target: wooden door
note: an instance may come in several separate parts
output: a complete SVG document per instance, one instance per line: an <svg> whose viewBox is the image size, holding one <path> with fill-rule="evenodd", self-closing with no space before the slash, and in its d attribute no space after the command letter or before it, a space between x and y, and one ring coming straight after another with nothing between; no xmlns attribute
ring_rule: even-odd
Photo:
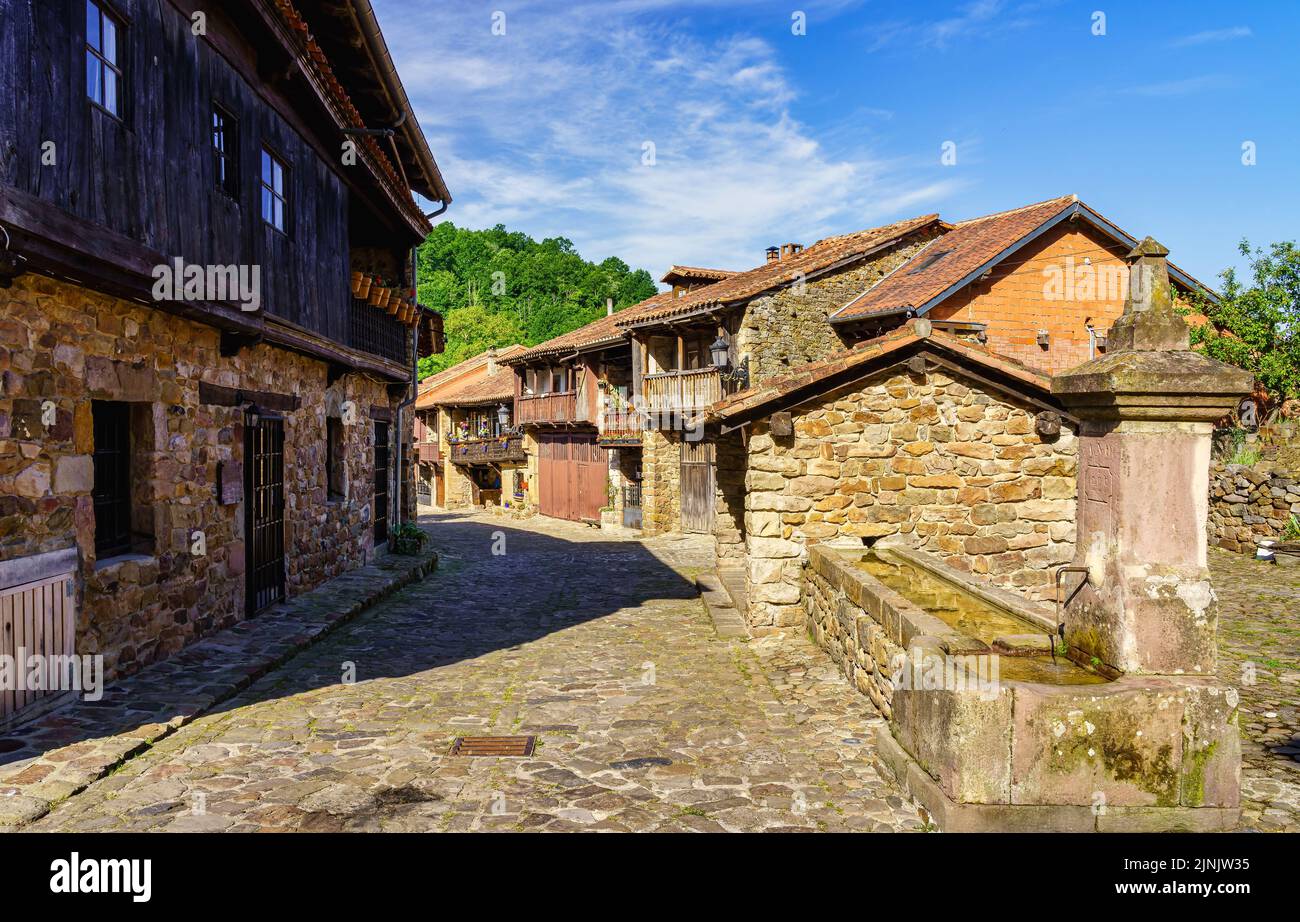
<svg viewBox="0 0 1300 922"><path fill-rule="evenodd" d="M715 516L715 447L713 443L683 441L681 445L681 507L682 531L692 533L713 533Z"/></svg>
<svg viewBox="0 0 1300 922"><path fill-rule="evenodd" d="M574 435L570 437L573 459L573 476L576 482L574 492L575 497L574 518L579 521L600 522L600 509L607 504L608 453L599 446L595 435Z"/></svg>
<svg viewBox="0 0 1300 922"><path fill-rule="evenodd" d="M54 657L72 657L75 652L75 593L72 572L62 572L25 583L0 589L0 653L26 674L28 657L34 655L44 657L45 669L41 690L30 689L26 683L13 682L10 686L0 687L0 722L5 721L42 698L67 692L56 679L63 674Z"/></svg>
<svg viewBox="0 0 1300 922"><path fill-rule="evenodd" d="M542 435L539 441L539 511L544 515L575 521L599 522L601 507L606 504L607 454L598 445L594 434L553 433Z"/></svg>
<svg viewBox="0 0 1300 922"><path fill-rule="evenodd" d="M247 567L246 611L250 616L285 598L285 565L283 455L284 432L283 421L276 418L248 416L245 425L246 494L245 498L247 543L251 565Z"/></svg>
<svg viewBox="0 0 1300 922"><path fill-rule="evenodd" d="M435 503L440 508L445 507L445 480L443 468L439 464L435 468Z"/></svg>

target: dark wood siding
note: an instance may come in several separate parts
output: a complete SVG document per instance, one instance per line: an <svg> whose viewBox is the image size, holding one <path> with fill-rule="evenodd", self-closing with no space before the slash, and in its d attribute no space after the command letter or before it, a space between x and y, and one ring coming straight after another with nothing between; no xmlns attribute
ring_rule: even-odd
<svg viewBox="0 0 1300 922"><path fill-rule="evenodd" d="M263 307L270 313L338 342L346 342L348 318L348 193L340 176L205 38L192 36L189 19L165 0L112 0L127 21L122 30L122 120L93 107L85 97L85 0L0 0L0 183L28 192L81 218L118 231L159 252L201 265L260 265ZM238 119L240 195L237 204L217 190L210 139L211 109L214 99ZM290 195L288 235L262 224L258 184L260 151L263 144L277 151L290 167L286 180ZM56 144L57 164L42 166L42 142ZM209 31L223 27L216 16L209 16Z"/></svg>

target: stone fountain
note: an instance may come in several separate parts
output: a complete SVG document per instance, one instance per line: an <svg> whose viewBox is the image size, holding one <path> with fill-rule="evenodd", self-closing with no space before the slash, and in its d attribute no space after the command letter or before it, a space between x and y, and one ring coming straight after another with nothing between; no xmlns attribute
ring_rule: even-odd
<svg viewBox="0 0 1300 922"><path fill-rule="evenodd" d="M1076 556L1062 571L1064 603L1055 622L1004 596L996 596L912 552L911 563L930 568L930 574L1049 633L1063 625L1063 657L1106 681L1028 679L1007 668L998 683L982 683L979 696L941 683L899 685L907 670L896 672L888 728L878 735L880 760L945 830L1056 830L1095 831L1220 830L1234 827L1239 819L1240 755L1236 690L1216 675L1216 607L1207 567L1206 528L1211 429L1252 387L1252 375L1190 351L1187 324L1174 308L1164 247L1147 237L1129 255L1131 283L1123 314L1110 329L1108 353L1055 377L1052 391L1080 422ZM983 647L978 638L953 636L952 630L827 550L813 556L812 567L841 613L903 647L911 661L953 659Z"/></svg>

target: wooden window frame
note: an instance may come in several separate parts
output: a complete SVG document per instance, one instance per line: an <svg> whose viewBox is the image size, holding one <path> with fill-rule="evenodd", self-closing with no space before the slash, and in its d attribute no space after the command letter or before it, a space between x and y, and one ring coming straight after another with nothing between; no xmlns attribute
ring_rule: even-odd
<svg viewBox="0 0 1300 922"><path fill-rule="evenodd" d="M238 203L240 190L239 173L239 121L228 108L214 101L212 105L213 123L211 127L213 137L212 141L215 185L217 189ZM218 119L222 123L218 129ZM219 145L218 134L221 140Z"/></svg>
<svg viewBox="0 0 1300 922"><path fill-rule="evenodd" d="M83 64L83 77L85 77L90 59L94 59L98 72L99 99L92 95L88 80L86 88L86 97L93 107L120 121L124 121L124 99L125 75L122 63L126 22L110 5L101 0L84 0L86 12L84 42L85 60ZM112 60L105 54L103 48L104 21L110 22L114 29L115 39ZM105 76L107 72L112 72L115 82L114 103L117 109L111 109L106 105ZM98 44L92 44L89 28L92 8L97 15L96 30L98 34Z"/></svg>
<svg viewBox="0 0 1300 922"><path fill-rule="evenodd" d="M287 236L290 219L290 202L288 190L288 179L290 168L288 162L267 145L263 143L259 163L259 203L263 224ZM281 207L282 226L277 224L272 220L268 220L266 207L268 193L271 197L272 210L271 214L274 219L274 204L278 202ZM271 184L267 184L266 165L268 159L272 167ZM280 187L278 191L274 186L276 166L280 172Z"/></svg>

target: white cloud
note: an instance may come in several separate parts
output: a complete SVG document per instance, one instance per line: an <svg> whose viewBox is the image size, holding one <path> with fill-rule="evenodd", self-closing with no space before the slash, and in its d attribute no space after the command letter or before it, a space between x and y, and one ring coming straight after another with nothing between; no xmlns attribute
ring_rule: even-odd
<svg viewBox="0 0 1300 922"><path fill-rule="evenodd" d="M406 0L375 0L390 50L455 199L447 217L459 225L482 227L500 222L538 237L566 235L588 259L616 255L657 275L672 262L746 268L762 262L764 246L792 239L804 243L922 211L959 185L952 179L935 180L934 159L927 150L914 163L877 157L864 142L872 128L857 112L855 132L841 124L812 127L798 118L799 96L772 43L743 31L703 36L672 0L632 0L595 4L516 3L508 9L505 36L492 36L490 12L457 4L427 4ZM656 163L642 165L642 144L655 144ZM805 4L811 20L819 4ZM790 15L778 4L770 14Z"/></svg>
<svg viewBox="0 0 1300 922"><path fill-rule="evenodd" d="M1170 47L1188 47L1249 37L1254 34L1248 26L1236 26L1217 30L1207 30L1177 38L1170 42Z"/></svg>

